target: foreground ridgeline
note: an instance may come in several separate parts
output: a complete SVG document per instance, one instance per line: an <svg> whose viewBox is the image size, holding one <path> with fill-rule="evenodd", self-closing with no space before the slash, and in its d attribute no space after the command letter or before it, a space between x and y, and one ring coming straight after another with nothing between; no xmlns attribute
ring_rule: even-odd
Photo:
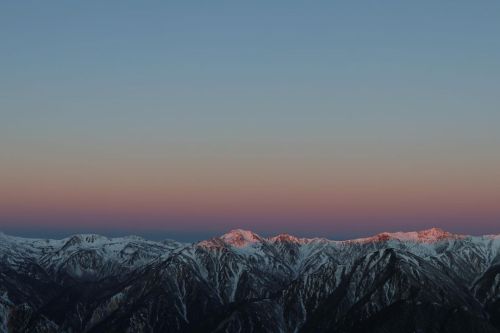
<svg viewBox="0 0 500 333"><path fill-rule="evenodd" d="M220 237L192 244L173 241L153 242L138 237L108 238L97 235L77 235L61 240L26 239L0 234L0 332L455 332L500 332L500 236L473 237L448 233L438 228L423 231L404 233L383 233L372 237L347 241L332 241L320 238L306 239L284 234L267 239L249 231L234 230Z"/></svg>

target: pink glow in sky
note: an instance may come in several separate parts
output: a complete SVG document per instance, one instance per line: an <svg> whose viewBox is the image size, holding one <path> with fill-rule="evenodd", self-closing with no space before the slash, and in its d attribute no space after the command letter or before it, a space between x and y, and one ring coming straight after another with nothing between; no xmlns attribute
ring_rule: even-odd
<svg viewBox="0 0 500 333"><path fill-rule="evenodd" d="M326 236L441 227L452 232L500 233L500 43L500 3L418 1L404 4L386 3L325 2L314 6L304 3L214 2L209 5L186 2L146 5L136 1L120 7L110 3L0 4L1 73L0 78L0 231L45 229L98 230L177 230L189 232L221 232L236 228Z"/></svg>

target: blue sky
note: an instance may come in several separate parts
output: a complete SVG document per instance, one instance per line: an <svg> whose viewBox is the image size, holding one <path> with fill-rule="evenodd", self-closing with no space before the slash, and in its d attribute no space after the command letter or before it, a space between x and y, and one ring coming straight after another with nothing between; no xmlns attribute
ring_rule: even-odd
<svg viewBox="0 0 500 333"><path fill-rule="evenodd" d="M254 216L279 215L279 221L295 214L292 208L301 200L332 196L338 199L331 207L344 207L341 215L322 207L304 203L299 215L318 209L321 213L310 217L317 233L331 234L347 232L341 219L355 219L359 233L390 229L418 228L438 224L444 228L477 232L493 232L500 213L493 202L499 192L500 110L500 3L496 1L365 1L286 1L244 1L179 2L93 1L77 2L5 1L0 4L0 143L3 187L0 226L12 228L12 220L22 220L21 228L49 227L58 197L71 196L71 204L61 200L65 217L82 214L83 206L99 216L104 201L115 210L133 205L134 191L141 187L141 195L154 197L158 206L166 205L188 222L185 230L217 232L236 226L268 231L263 223L249 222ZM165 223L157 223L163 212L143 223L148 229L177 229L175 218L164 216ZM257 191L243 190L257 180L269 184L269 205L258 201ZM107 229L132 227L120 214L106 212ZM344 197L333 189L333 184L343 183L338 189L365 187L371 189ZM111 171L127 165L122 177L105 184ZM374 196L388 198L375 207L365 204L373 188ZM128 195L125 199L110 190L104 197L103 188L116 189L118 183L127 183L120 190ZM407 199L391 214L390 199L401 196ZM292 231L305 233L305 220L289 226ZM442 200L442 211L438 211L426 197ZM455 226L456 216L473 216L474 222L462 221ZM376 221L369 229L367 219L376 212ZM194 216L183 209L191 199ZM213 225L214 218L222 217L229 222ZM214 190L219 201L207 204ZM87 227L85 222L67 225L72 228ZM171 190L189 193L178 199ZM244 164L248 159L257 166L251 170ZM172 177L156 186L154 179ZM236 207L230 214L220 207ZM276 231L288 225L276 222ZM415 211L425 222L419 226ZM412 184L422 184L422 188L411 190ZM238 203L230 200L237 191ZM278 215L279 208L290 213ZM100 197L97 204L88 198ZM329 177L340 179L329 184ZM290 186L286 193L279 188Z"/></svg>

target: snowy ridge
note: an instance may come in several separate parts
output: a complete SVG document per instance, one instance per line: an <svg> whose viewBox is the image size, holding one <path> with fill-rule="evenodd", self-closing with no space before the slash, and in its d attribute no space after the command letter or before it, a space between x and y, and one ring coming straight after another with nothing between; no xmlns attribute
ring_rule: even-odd
<svg viewBox="0 0 500 333"><path fill-rule="evenodd" d="M402 232L383 232L370 237L338 241L331 240L324 238L301 238L288 234L284 233L274 236L265 238L251 231L242 229L234 229L217 238L232 246L242 247L261 242L289 242L301 244L306 244L314 242L328 242L332 243L351 242L362 242L395 240L413 242L427 242L431 243L445 240L471 238L496 240L500 239L500 234L495 234L480 236L471 236L451 233L438 228L433 228L420 231ZM50 244L54 245L61 244L73 245L78 244L93 245L97 247L104 245L134 242L153 243L167 243L188 244L178 242L174 240L167 240L162 242L150 241L139 236L133 235L111 238L97 234L78 234L59 240L49 239L27 238L8 235L0 231L0 240L16 243L33 244L33 245Z"/></svg>
<svg viewBox="0 0 500 333"><path fill-rule="evenodd" d="M462 235L454 234L447 232L439 228L432 228L427 230L408 232L392 232L394 233L384 232L371 237L365 238L355 239L347 242L372 242L394 240L410 242L432 243L445 240L466 238L466 236Z"/></svg>
<svg viewBox="0 0 500 333"><path fill-rule="evenodd" d="M319 238L301 238L286 234L264 238L250 231L235 229L221 236L195 243L181 243L169 240L157 242L134 236L111 238L94 234L80 234L58 240L30 239L0 234L0 333L11 327L17 332L91 332L98 331L163 332L167 328L173 332L219 331L224 332L366 332L361 326L364 322L380 325L380 331L424 331L430 327L435 331L442 330L424 318L441 318L435 322L459 323L446 329L451 332L500 332L500 323L491 320L500 309L500 235L473 236L459 235L434 228L415 232L382 233L371 237L342 241L336 241ZM405 303L412 309L422 306L423 319L415 322L396 312L391 323L374 319L380 313L401 308ZM400 329L391 329L395 321ZM445 317L458 312L452 319Z"/></svg>

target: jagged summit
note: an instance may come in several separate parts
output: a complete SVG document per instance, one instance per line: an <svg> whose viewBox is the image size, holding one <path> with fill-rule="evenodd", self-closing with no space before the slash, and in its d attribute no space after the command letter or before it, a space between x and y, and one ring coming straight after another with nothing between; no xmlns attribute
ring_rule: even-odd
<svg viewBox="0 0 500 333"><path fill-rule="evenodd" d="M404 242L427 243L432 243L450 239L458 239L466 237L466 236L448 232L440 228L432 228L419 231L401 232L383 232L370 237L341 241L339 242L355 243L359 242L363 243L370 242L382 242L392 240ZM253 232L248 230L239 229L235 229L215 239L221 241L225 244L241 248L260 243L268 242L273 243L284 243L307 244L319 239L317 238L300 238L286 233L282 233L272 237L264 238ZM320 238L324 242L337 242L328 239Z"/></svg>
<svg viewBox="0 0 500 333"><path fill-rule="evenodd" d="M283 233L276 236L268 238L272 242L283 242L298 243L302 243L302 241L301 239L286 233Z"/></svg>
<svg viewBox="0 0 500 333"><path fill-rule="evenodd" d="M251 231L240 229L234 229L223 235L219 238L227 244L237 247L244 247L258 242L262 242L264 239Z"/></svg>
<svg viewBox="0 0 500 333"><path fill-rule="evenodd" d="M419 239L439 240L447 238L456 238L454 237L459 236L461 235L456 235L446 231L440 228L433 228L429 229L418 232L418 235Z"/></svg>
<svg viewBox="0 0 500 333"><path fill-rule="evenodd" d="M111 239L107 237L102 235L96 234L76 234L71 236L70 236L68 241L75 242L94 243L99 242L108 241Z"/></svg>
<svg viewBox="0 0 500 333"><path fill-rule="evenodd" d="M65 249L71 248L76 246L80 246L83 244L90 244L97 245L105 243L110 241L110 239L104 236L96 234L77 234L69 237L62 248Z"/></svg>
<svg viewBox="0 0 500 333"><path fill-rule="evenodd" d="M371 237L356 239L350 242L368 242L385 241L392 240L413 242L430 243L436 242L448 239L455 239L464 238L464 235L454 234L443 230L443 229L434 227L429 229L419 231L403 232L383 232Z"/></svg>

